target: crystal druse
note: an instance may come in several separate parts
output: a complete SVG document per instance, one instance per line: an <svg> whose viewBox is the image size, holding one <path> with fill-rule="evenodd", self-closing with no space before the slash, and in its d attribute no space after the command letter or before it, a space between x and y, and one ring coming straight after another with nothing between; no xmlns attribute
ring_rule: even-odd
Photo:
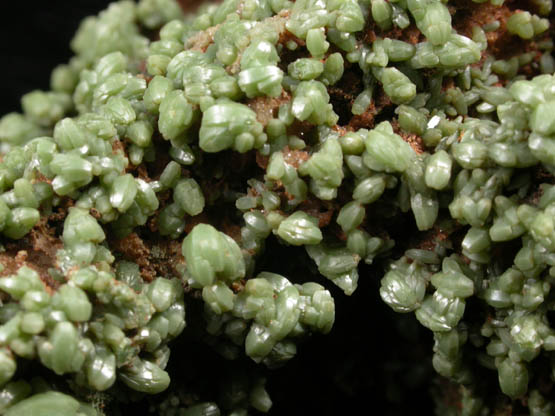
<svg viewBox="0 0 555 416"><path fill-rule="evenodd" d="M380 278L379 297L396 312L412 314L434 337L432 365L452 400L437 399L436 412L442 415L532 414L549 416L555 412L555 297L550 290L555 280L555 73L552 0L233 0L202 4L191 14L175 0L120 1L82 23L71 44L75 57L53 70L50 91L32 91L21 98L22 112L0 118L0 413L8 415L121 415L128 403L148 402L153 413L169 416L244 415L272 411L272 392L264 386L274 369L288 364L311 334L333 334L337 298L355 294L359 280ZM222 391L205 380L214 395L199 395L170 371L176 343L191 339L221 356L235 375ZM275 247L286 247L284 262L298 263L303 272L285 276L266 259L279 255ZM236 371L235 361L247 357L250 364Z"/></svg>

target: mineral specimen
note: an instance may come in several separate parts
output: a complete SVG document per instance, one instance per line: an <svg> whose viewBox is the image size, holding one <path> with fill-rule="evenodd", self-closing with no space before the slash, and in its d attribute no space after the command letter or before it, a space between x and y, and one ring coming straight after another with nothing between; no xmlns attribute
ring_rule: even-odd
<svg viewBox="0 0 555 416"><path fill-rule="evenodd" d="M434 335L432 367L443 377L435 393L437 414L487 415L500 411L553 415L555 371L555 299L550 289L555 280L555 73L552 0L451 0L233 0L201 5L194 14L185 14L176 0L121 1L82 23L71 44L76 56L52 72L51 91L33 91L21 98L22 114L5 114L0 123L0 412L9 416L120 414L129 403L148 403L151 412L163 415L239 415L270 411L272 404L264 379L292 359L310 334L329 334L342 304L333 299L356 294L359 281L381 278L380 298L396 312L411 314ZM203 345L222 360L216 377L189 378L171 367L176 355L192 364L196 357L182 353L188 343Z"/></svg>

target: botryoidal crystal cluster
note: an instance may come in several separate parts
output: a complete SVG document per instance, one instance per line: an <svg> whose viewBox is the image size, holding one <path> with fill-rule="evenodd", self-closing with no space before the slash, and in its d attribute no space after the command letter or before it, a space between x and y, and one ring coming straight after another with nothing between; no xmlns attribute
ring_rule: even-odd
<svg viewBox="0 0 555 416"><path fill-rule="evenodd" d="M555 85L550 0L453 0L231 0L200 6L195 14L185 15L175 0L118 1L97 16L84 19L71 44L75 57L52 72L50 91L33 91L21 98L22 114L6 114L0 121L0 412L10 416L40 415L101 415L106 401L170 392L180 380L169 380L171 340L185 336L192 321L208 346L231 362L245 354L259 367L277 368L293 357L302 338L332 331L336 306L328 288L335 285L348 297L356 290L362 264L370 265L381 277L380 298L396 312L414 313L419 323L434 333L433 368L454 384L458 405L437 410L442 414L485 415L495 412L491 392L535 415L552 415L555 372L554 295L549 291L555 279ZM186 416L227 414L236 416L269 411L272 404L263 376L246 370L232 391L203 403L176 393L158 403L157 414ZM262 269L269 239L312 261L314 274L300 278ZM499 380L485 388L479 382L484 371Z"/></svg>

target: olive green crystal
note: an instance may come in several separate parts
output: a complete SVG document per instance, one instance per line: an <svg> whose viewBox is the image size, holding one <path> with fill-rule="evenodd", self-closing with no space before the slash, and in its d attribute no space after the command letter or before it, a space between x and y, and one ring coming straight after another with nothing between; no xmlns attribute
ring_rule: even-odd
<svg viewBox="0 0 555 416"><path fill-rule="evenodd" d="M429 0L228 0L200 5L194 14L184 14L177 0L120 0L95 17L84 20L71 43L75 56L52 72L51 91L31 91L21 98L22 114L8 113L0 121L0 412L9 416L118 414L130 403L150 403L149 412L164 415L245 415L272 411L271 376L297 354L303 360L304 339L320 342L319 333L333 338L336 308L341 322L383 318L344 316L344 305L362 296L367 303L378 295L394 312L414 314L412 322L432 332L434 345L430 362L456 403L436 399L437 415L487 415L513 408L534 415L553 415L555 329L553 325L555 269L555 72L552 0L468 2ZM190 382L190 376L173 368L173 363L199 364L189 349L198 344L215 359L219 374Z"/></svg>

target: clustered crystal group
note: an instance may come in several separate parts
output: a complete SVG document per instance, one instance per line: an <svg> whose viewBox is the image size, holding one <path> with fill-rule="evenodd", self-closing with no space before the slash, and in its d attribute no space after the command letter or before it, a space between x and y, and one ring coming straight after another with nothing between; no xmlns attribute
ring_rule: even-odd
<svg viewBox="0 0 555 416"><path fill-rule="evenodd" d="M460 415L484 415L496 409L478 381L476 367L498 373L498 389L511 400L520 400L532 415L553 415L555 405L544 385L555 381L555 330L549 320L555 310L555 298L549 289L555 280L555 71L551 0L442 0L225 0L220 4L205 4L187 16L175 0L120 1L82 23L71 44L75 57L52 72L51 91L32 91L21 99L23 114L5 114L0 123L0 413L13 416L41 414L100 415L104 410L97 397L119 398L109 391L133 391L154 396L170 388L171 340L187 336L186 319L202 327L206 342L229 361L245 354L260 365L275 369L296 355L297 343L311 333L332 331L336 305L326 286L335 284L348 296L356 290L362 263L380 270L382 300L398 313L413 312L420 324L434 332L433 367L458 386ZM245 415L253 409L266 413L273 406L262 377L252 377L226 402L185 402L175 395L156 410L162 415ZM260 269L269 238L314 261L314 274L303 280ZM23 364L33 360L59 381L54 387ZM401 220L407 227L402 241L391 236ZM203 301L203 310L188 310L186 304Z"/></svg>

